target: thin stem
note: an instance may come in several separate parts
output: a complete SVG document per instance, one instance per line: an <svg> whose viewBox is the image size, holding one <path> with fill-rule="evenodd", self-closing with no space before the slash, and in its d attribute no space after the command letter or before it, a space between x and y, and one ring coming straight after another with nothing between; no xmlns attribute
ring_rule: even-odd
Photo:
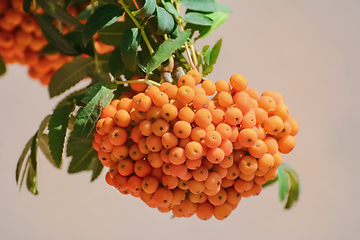
<svg viewBox="0 0 360 240"><path fill-rule="evenodd" d="M191 68L197 71L197 67L196 66L198 65L196 57L194 53L196 52L194 50L190 51L188 43L186 41L185 43L185 47L188 59L189 59L189 63ZM180 18L176 18L176 21L179 27L180 31L184 31L183 22L184 21ZM174 1L174 4L177 11L180 12L179 5L178 1ZM192 47L193 48L191 44L190 43L190 47ZM196 61L196 64L194 64L194 61ZM192 58L192 53L194 54ZM194 56L194 60L193 62L193 58Z"/></svg>
<svg viewBox="0 0 360 240"><path fill-rule="evenodd" d="M57 20L57 27L60 33L62 34L62 22L59 20Z"/></svg>
<svg viewBox="0 0 360 240"><path fill-rule="evenodd" d="M143 38L146 44L151 55L155 52L154 51L148 39L144 30L144 27L141 26L137 20L133 15L128 7L124 2L123 0L119 0L119 1L123 7L126 12L132 20L136 26L140 31Z"/></svg>
<svg viewBox="0 0 360 240"><path fill-rule="evenodd" d="M94 55L95 65L97 73L100 73L101 72L100 63L98 58L98 54L96 49L95 46L95 38L93 35L92 40L94 51ZM93 14L95 7L95 1L97 0L91 0L91 14Z"/></svg>
<svg viewBox="0 0 360 240"><path fill-rule="evenodd" d="M134 80L120 81L116 81L117 84L129 84L134 83L145 82L145 83L154 85L158 87L160 86L160 84L152 80L146 79L138 79Z"/></svg>

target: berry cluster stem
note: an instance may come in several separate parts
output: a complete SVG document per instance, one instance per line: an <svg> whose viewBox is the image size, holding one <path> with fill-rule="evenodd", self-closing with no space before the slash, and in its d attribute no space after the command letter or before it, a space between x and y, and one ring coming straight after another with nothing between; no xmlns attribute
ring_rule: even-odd
<svg viewBox="0 0 360 240"><path fill-rule="evenodd" d="M135 79L137 80L132 80L120 81L116 81L117 84L129 84L134 83L145 82L145 83L154 85L158 87L160 87L160 84L159 83L152 80L146 79Z"/></svg>

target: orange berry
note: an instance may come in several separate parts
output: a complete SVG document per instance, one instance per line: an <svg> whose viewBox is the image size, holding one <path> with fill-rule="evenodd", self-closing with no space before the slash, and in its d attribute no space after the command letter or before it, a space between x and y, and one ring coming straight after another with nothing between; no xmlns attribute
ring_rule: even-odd
<svg viewBox="0 0 360 240"><path fill-rule="evenodd" d="M255 144L252 146L248 148L248 150L251 156L253 156L255 158L259 158L263 156L266 152L267 154L268 148L265 142L259 139L257 139Z"/></svg>
<svg viewBox="0 0 360 240"><path fill-rule="evenodd" d="M175 135L179 138L188 138L190 136L191 132L191 126L189 122L183 121L178 121L174 124L173 129L173 131Z"/></svg>
<svg viewBox="0 0 360 240"><path fill-rule="evenodd" d="M153 194L153 198L155 202L156 203L160 206L166 206L170 204L173 198L173 194L172 191L166 188L158 188Z"/></svg>
<svg viewBox="0 0 360 240"><path fill-rule="evenodd" d="M178 138L174 134L170 132L167 132L163 134L162 139L162 143L164 147L170 149L178 145Z"/></svg>
<svg viewBox="0 0 360 240"><path fill-rule="evenodd" d="M233 126L239 125L243 118L243 114L242 114L241 110L235 107L228 109L225 113L225 122L230 125Z"/></svg>
<svg viewBox="0 0 360 240"><path fill-rule="evenodd" d="M195 97L195 93L193 89L191 87L187 86L180 86L177 92L177 100L183 103L187 104L193 101L194 97Z"/></svg>
<svg viewBox="0 0 360 240"><path fill-rule="evenodd" d="M194 88L196 84L195 83L195 79L190 75L184 74L186 75L183 75L179 78L178 83L178 87L184 86L188 86L192 88Z"/></svg>
<svg viewBox="0 0 360 240"><path fill-rule="evenodd" d="M235 106L241 110L243 114L245 114L253 108L252 102L250 96L245 92L239 92L235 94L233 98L235 103Z"/></svg>
<svg viewBox="0 0 360 240"><path fill-rule="evenodd" d="M161 137L159 137L153 134L152 134L147 137L146 144L148 147L150 151L155 152L160 152L163 147L161 139Z"/></svg>
<svg viewBox="0 0 360 240"><path fill-rule="evenodd" d="M129 149L129 155L132 160L137 161L144 158L145 156L145 154L141 153L141 150L140 152L138 144L133 144Z"/></svg>
<svg viewBox="0 0 360 240"><path fill-rule="evenodd" d="M172 84L168 82L164 82L164 84L163 82L159 88L160 91L165 92L168 87L172 85Z"/></svg>
<svg viewBox="0 0 360 240"><path fill-rule="evenodd" d="M166 88L165 93L168 95L169 99L176 99L178 88L178 86L174 85L170 85L170 86Z"/></svg>
<svg viewBox="0 0 360 240"><path fill-rule="evenodd" d="M234 104L233 99L230 93L225 91L223 92L219 92L217 96L218 97L218 101L219 105L225 108L226 108Z"/></svg>
<svg viewBox="0 0 360 240"><path fill-rule="evenodd" d="M132 175L128 180L127 184L128 188L131 193L135 193L135 195L136 197L138 193L139 195L142 189L142 180L144 179L136 175Z"/></svg>
<svg viewBox="0 0 360 240"><path fill-rule="evenodd" d="M233 88L237 91L243 91L247 88L248 84L248 82L245 77L240 74L233 74L230 78L230 83Z"/></svg>
<svg viewBox="0 0 360 240"><path fill-rule="evenodd" d="M126 127L130 124L131 120L130 115L126 110L122 109L118 110L117 110L114 116L114 121L117 126L125 128Z"/></svg>
<svg viewBox="0 0 360 240"><path fill-rule="evenodd" d="M144 82L138 82L136 83L130 83L130 86L133 91L139 92L143 92L148 88L148 84ZM145 76L136 75L134 76L129 80L134 80L143 79L144 77Z"/></svg>
<svg viewBox="0 0 360 240"><path fill-rule="evenodd" d="M288 107L283 103L279 103L279 105L278 103L275 109L275 115L279 116L283 121L287 120L289 117L290 116Z"/></svg>
<svg viewBox="0 0 360 240"><path fill-rule="evenodd" d="M169 99L167 95L163 92L156 92L158 93L154 93L152 100L154 104L155 105L159 107L161 107L170 101L169 100Z"/></svg>
<svg viewBox="0 0 360 240"><path fill-rule="evenodd" d="M195 114L193 110L190 108L188 107L184 107L179 110L178 115L179 119L180 119L187 122L192 123L195 119Z"/></svg>
<svg viewBox="0 0 360 240"><path fill-rule="evenodd" d="M212 116L212 122L215 124L219 124L224 122L225 114L225 112L220 109L215 109L211 112Z"/></svg>
<svg viewBox="0 0 360 240"><path fill-rule="evenodd" d="M284 98L280 93L272 91L266 91L262 93L261 96L268 96L274 99L276 104L278 104L282 101L283 103L284 99Z"/></svg>
<svg viewBox="0 0 360 240"><path fill-rule="evenodd" d="M185 154L188 159L193 160L200 159L198 158L202 157L203 149L202 145L198 142L194 141L190 141L192 142L187 143L185 147Z"/></svg>
<svg viewBox="0 0 360 240"><path fill-rule="evenodd" d="M284 125L283 121L280 117L276 116L272 116L267 119L264 124L264 128L267 133L273 135L275 135L283 130Z"/></svg>
<svg viewBox="0 0 360 240"><path fill-rule="evenodd" d="M195 85L196 85L200 84L201 80L201 74L196 70L190 69L192 70L190 70L185 74L188 75L189 75L193 77L195 81Z"/></svg>
<svg viewBox="0 0 360 240"><path fill-rule="evenodd" d="M199 109L203 108L207 109L211 100L209 99L207 95L202 93L197 93L199 94L196 94L193 100L193 105L192 105L195 110L199 110Z"/></svg>
<svg viewBox="0 0 360 240"><path fill-rule="evenodd" d="M111 129L108 136L109 136L109 141L115 146L123 145L126 141L128 136L126 131L123 128L115 127Z"/></svg>
<svg viewBox="0 0 360 240"><path fill-rule="evenodd" d="M258 169L265 172L266 170L266 172L274 166L274 159L272 155L268 153L267 153L258 159Z"/></svg>
<svg viewBox="0 0 360 240"><path fill-rule="evenodd" d="M233 207L228 203L226 202L219 206L215 206L214 209L214 217L219 220L222 220L228 217L231 213L233 209Z"/></svg>
<svg viewBox="0 0 360 240"><path fill-rule="evenodd" d="M221 79L221 80L216 81L215 85L216 87L216 91L219 93L224 91L229 93L231 91L231 87L229 83L225 80Z"/></svg>
<svg viewBox="0 0 360 240"><path fill-rule="evenodd" d="M258 91L254 88L246 88L244 91L253 99L257 100L259 97L260 96Z"/></svg>
<svg viewBox="0 0 360 240"><path fill-rule="evenodd" d="M218 189L221 185L222 181L222 179L219 173L214 172L210 172L207 179L205 181L205 187L210 190L214 190Z"/></svg>
<svg viewBox="0 0 360 240"><path fill-rule="evenodd" d="M267 112L272 109L275 110L276 108L276 103L274 99L272 97L263 95L264 96L262 96L257 100L258 104L258 107L263 109Z"/></svg>
<svg viewBox="0 0 360 240"><path fill-rule="evenodd" d="M251 189L254 183L254 181L253 180L247 181L241 180L243 179L237 178L239 179L236 179L234 184L234 188L238 193L242 193L247 191Z"/></svg>
<svg viewBox="0 0 360 240"><path fill-rule="evenodd" d="M169 153L169 160L172 164L179 165L184 163L186 159L185 150L183 148L179 147L175 147L171 149Z"/></svg>
<svg viewBox="0 0 360 240"><path fill-rule="evenodd" d="M102 109L101 113L100 118L113 117L114 117L115 113L116 115L117 109L111 105L107 105L106 107Z"/></svg>
<svg viewBox="0 0 360 240"><path fill-rule="evenodd" d="M207 202L201 203L199 203L197 207L196 214L198 218L202 220L206 220L210 219L213 215L214 211L214 206L210 203L206 201Z"/></svg>
<svg viewBox="0 0 360 240"><path fill-rule="evenodd" d="M246 155L241 158L239 164L238 162L238 167L241 172L245 174L250 174L255 173L255 172L258 168L258 164L257 159L249 155Z"/></svg>
<svg viewBox="0 0 360 240"><path fill-rule="evenodd" d="M135 163L131 160L127 158L125 159L123 159L119 160L118 166L118 170L119 174L123 176L127 176L131 175L134 171L134 167Z"/></svg>
<svg viewBox="0 0 360 240"><path fill-rule="evenodd" d="M160 115L166 120L169 121L175 120L178 115L178 110L173 104L167 103L161 107Z"/></svg>
<svg viewBox="0 0 360 240"><path fill-rule="evenodd" d="M290 123L291 127L291 130L290 135L293 136L297 135L297 134L299 130L299 126L297 120L294 118L290 117L286 120Z"/></svg>
<svg viewBox="0 0 360 240"><path fill-rule="evenodd" d="M216 86L214 82L210 80L204 80L202 83L201 87L205 90L207 96L209 96L213 95L216 91Z"/></svg>
<svg viewBox="0 0 360 240"><path fill-rule="evenodd" d="M228 139L232 134L232 130L231 126L225 123L221 123L217 125L216 130L218 132L219 132L223 140L224 139Z"/></svg>
<svg viewBox="0 0 360 240"><path fill-rule="evenodd" d="M168 122L163 119L158 119L151 125L152 131L156 136L161 137L170 130L170 126Z"/></svg>
<svg viewBox="0 0 360 240"><path fill-rule="evenodd" d="M253 146L256 142L257 138L257 136L256 132L252 129L242 129L239 133L238 137L238 141L241 145L245 147L249 147Z"/></svg>
<svg viewBox="0 0 360 240"><path fill-rule="evenodd" d="M278 139L279 152L286 154L292 151L294 148L296 144L296 141L294 137L290 135L284 137L279 140Z"/></svg>

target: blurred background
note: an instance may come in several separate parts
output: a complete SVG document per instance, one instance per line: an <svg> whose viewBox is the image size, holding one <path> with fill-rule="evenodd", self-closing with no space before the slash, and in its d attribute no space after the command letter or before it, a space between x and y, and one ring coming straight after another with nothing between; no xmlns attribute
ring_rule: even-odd
<svg viewBox="0 0 360 240"><path fill-rule="evenodd" d="M283 210L284 203L278 203L278 184L265 189L259 196L242 200L236 210L225 221L219 221L214 218L208 221L201 221L195 216L188 219L171 219L171 213L165 214L146 206L141 200L122 195L104 182L105 170L95 182L90 183L91 173L85 172L69 176L66 171L69 161L65 159L61 170L55 169L40 153L38 161L39 196L33 196L24 188L20 193L15 181L16 163L25 144L37 129L41 120L52 111L59 99L49 99L47 89L28 77L26 69L19 65L10 65L7 74L0 79L0 239L69 239L175 239L290 239L294 240L313 239L360 239L360 195L359 178L360 160L359 156L360 116L360 1L356 0L220 0L234 10L226 22L208 38L198 42L196 48L201 49L204 44L214 45L218 39L223 38L223 47L214 71L210 76L211 80L228 79L233 73L240 73L248 79L250 86L262 91L271 90L282 93L293 117L300 123L300 133L296 136L297 146L290 154L284 156L284 161L296 169L301 180L301 193L299 202L290 210Z"/></svg>

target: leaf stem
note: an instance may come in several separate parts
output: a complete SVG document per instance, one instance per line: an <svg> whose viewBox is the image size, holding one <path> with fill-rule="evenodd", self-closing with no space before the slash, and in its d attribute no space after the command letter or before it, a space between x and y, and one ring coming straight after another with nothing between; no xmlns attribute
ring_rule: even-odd
<svg viewBox="0 0 360 240"><path fill-rule="evenodd" d="M120 81L116 81L117 84L127 84L134 83L145 82L145 83L154 85L158 87L160 86L160 84L152 80L146 79L135 79L137 80L132 80Z"/></svg>
<svg viewBox="0 0 360 240"><path fill-rule="evenodd" d="M95 38L93 35L92 40L94 51L94 58L95 62L96 72L99 73L101 72L100 64L97 51L95 45ZM95 7L95 1L97 0L91 0L91 14L93 14Z"/></svg>
<svg viewBox="0 0 360 240"><path fill-rule="evenodd" d="M198 65L197 59L195 53L195 51L191 43L190 46L191 50L190 52L189 46L187 42L185 42L185 47L188 59L189 59L189 63L191 68L197 71L198 71L196 66ZM179 27L180 31L184 31L183 22L184 21L180 18L176 18L176 21ZM178 12L180 12L179 5L178 1L174 1L175 7ZM195 65L194 63L195 61Z"/></svg>
<svg viewBox="0 0 360 240"><path fill-rule="evenodd" d="M19 187L19 191L21 190L25 176L27 172L28 166L29 168L30 160L30 156L28 156L27 160L23 173L20 183Z"/></svg>
<svg viewBox="0 0 360 240"><path fill-rule="evenodd" d="M137 20L133 15L128 7L124 2L123 0L119 0L119 1L123 7L126 12L132 20L136 26L140 31L143 38L146 44L151 55L155 52L154 51L146 34L144 30L144 27L141 26Z"/></svg>

